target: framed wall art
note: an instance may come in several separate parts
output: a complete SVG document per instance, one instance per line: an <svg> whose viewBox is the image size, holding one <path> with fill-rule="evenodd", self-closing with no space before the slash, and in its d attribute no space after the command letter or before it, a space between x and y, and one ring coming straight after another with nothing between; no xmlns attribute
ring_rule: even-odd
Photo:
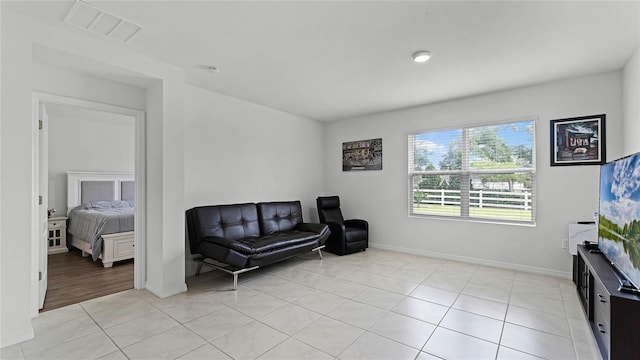
<svg viewBox="0 0 640 360"><path fill-rule="evenodd" d="M342 145L342 153L343 171L366 170L382 170L382 138L375 139L372 139L348 142L344 142Z"/></svg>
<svg viewBox="0 0 640 360"><path fill-rule="evenodd" d="M605 124L606 114L596 115L563 119L551 120L550 127L550 140L551 166L576 165L598 165L606 163L606 141Z"/></svg>

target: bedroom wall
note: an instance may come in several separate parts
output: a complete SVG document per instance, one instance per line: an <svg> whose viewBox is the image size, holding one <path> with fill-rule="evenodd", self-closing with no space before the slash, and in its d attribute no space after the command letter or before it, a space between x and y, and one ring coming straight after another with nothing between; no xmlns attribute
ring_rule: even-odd
<svg viewBox="0 0 640 360"><path fill-rule="evenodd" d="M308 119L188 85L185 90L185 209L200 205L289 200L300 200L303 207L303 218L307 221L317 220L315 199L323 188L323 123ZM196 271L187 250L187 277Z"/></svg>
<svg viewBox="0 0 640 360"><path fill-rule="evenodd" d="M624 141L624 150L623 155L627 155L640 152L640 141L638 141L638 136L640 132L640 46L628 61L623 70L624 112L624 123L623 127Z"/></svg>
<svg viewBox="0 0 640 360"><path fill-rule="evenodd" d="M65 111L73 117L56 116L59 112L49 110L49 198L48 207L58 210L53 216L65 216L67 212L66 201L66 171L90 171L135 172L135 119L115 114L108 116L89 112ZM35 91L110 104L141 110L145 110L145 89L89 75L75 70L34 60L32 64L33 86ZM35 52L41 47L36 47Z"/></svg>
<svg viewBox="0 0 640 360"><path fill-rule="evenodd" d="M105 113L101 115L94 112L86 112L80 113L67 111L68 115L49 112L49 175L48 208L56 208L55 216L67 216L67 186L66 171L74 171L118 172L135 173L135 118Z"/></svg>
<svg viewBox="0 0 640 360"><path fill-rule="evenodd" d="M568 277L571 270L571 258L567 250L561 248L561 239L566 239L568 222L584 219L590 220L598 202L598 166L577 166L549 167L549 120L604 113L607 117L607 158L612 159L622 155L622 75L620 71L534 86L407 109L365 116L327 124L325 143L325 185L327 194L340 194L345 217L367 219L370 224L370 240L373 246L401 251L539 272ZM407 188L407 135L410 131L448 128L463 125L524 118L537 117L536 129L537 193L537 223L536 227L467 222L408 217ZM343 172L341 166L341 142L379 137L383 138L383 171Z"/></svg>
<svg viewBox="0 0 640 360"><path fill-rule="evenodd" d="M34 46L43 46L54 49L79 59L89 60L112 73L124 69L152 82L155 91L144 91L147 116L147 160L146 165L148 176L146 182L147 207L146 222L147 239L146 250L156 256L147 257L146 288L158 295L164 297L186 290L184 279L184 139L182 135L184 76L183 70L82 35L77 32L52 27L15 14L3 8L1 15L1 102L2 132L0 158L0 195L2 199L0 225L0 319L0 348L34 337L31 318L39 315L34 309L37 301L38 275L38 239L33 230L32 209L36 207L32 187L34 173L32 111L33 72L32 63Z"/></svg>

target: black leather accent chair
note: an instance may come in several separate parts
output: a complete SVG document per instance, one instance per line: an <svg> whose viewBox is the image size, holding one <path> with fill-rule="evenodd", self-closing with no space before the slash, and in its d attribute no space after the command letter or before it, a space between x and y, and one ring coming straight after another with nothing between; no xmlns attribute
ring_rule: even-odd
<svg viewBox="0 0 640 360"><path fill-rule="evenodd" d="M366 250L368 246L368 221L357 219L344 220L340 208L340 200L338 196L329 196L327 197L319 197L316 199L319 218L319 222L329 225L331 233L325 244L325 250L338 255L343 255Z"/></svg>

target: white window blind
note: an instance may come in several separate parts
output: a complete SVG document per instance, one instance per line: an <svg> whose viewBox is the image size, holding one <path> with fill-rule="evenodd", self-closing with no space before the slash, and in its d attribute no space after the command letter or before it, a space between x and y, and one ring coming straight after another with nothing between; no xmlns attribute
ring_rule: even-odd
<svg viewBox="0 0 640 360"><path fill-rule="evenodd" d="M408 135L409 214L413 216L432 216L474 220L529 224L535 223L535 120L527 120L506 123L415 133Z"/></svg>

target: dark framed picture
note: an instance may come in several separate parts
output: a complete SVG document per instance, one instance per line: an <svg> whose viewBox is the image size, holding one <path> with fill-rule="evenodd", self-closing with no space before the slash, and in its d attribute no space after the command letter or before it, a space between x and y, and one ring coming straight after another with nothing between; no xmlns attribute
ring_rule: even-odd
<svg viewBox="0 0 640 360"><path fill-rule="evenodd" d="M382 138L378 138L376 139L372 139L348 142L342 143L342 151L343 171L364 170L382 170Z"/></svg>
<svg viewBox="0 0 640 360"><path fill-rule="evenodd" d="M550 128L551 156L551 166L576 165L598 165L606 163L606 141L605 124L606 114L596 115L563 119L551 120Z"/></svg>

